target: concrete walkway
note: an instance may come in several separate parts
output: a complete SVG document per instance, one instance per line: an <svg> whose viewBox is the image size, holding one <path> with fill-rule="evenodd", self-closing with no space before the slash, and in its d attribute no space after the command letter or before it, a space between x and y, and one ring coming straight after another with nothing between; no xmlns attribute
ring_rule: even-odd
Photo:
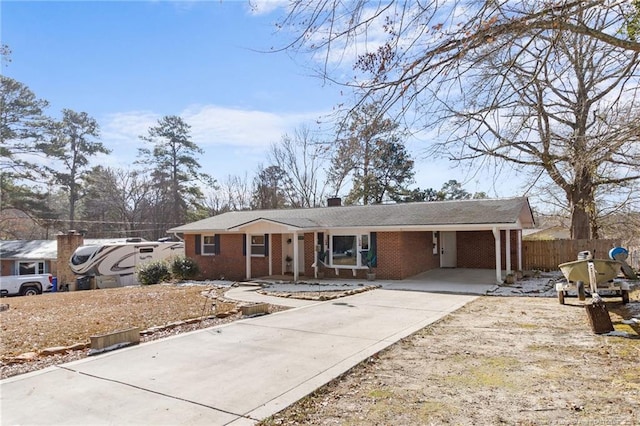
<svg viewBox="0 0 640 426"><path fill-rule="evenodd" d="M264 303L268 303L276 305L291 307L301 307L319 303L318 301L303 300L299 299L278 297L265 295L255 292L261 288L261 286L255 285L251 286L245 285L239 285L241 286L232 287L225 293L225 297L234 300L243 302Z"/></svg>
<svg viewBox="0 0 640 426"><path fill-rule="evenodd" d="M1 384L1 424L92 425L118 424L193 425L252 424L277 412L341 374L363 360L473 300L474 296L393 291L379 289L340 299L323 302L152 342L5 380Z"/></svg>

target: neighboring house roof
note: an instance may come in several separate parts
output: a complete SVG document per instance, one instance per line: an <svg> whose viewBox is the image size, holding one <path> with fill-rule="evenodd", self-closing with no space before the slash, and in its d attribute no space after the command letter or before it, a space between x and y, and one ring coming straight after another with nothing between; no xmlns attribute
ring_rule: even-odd
<svg viewBox="0 0 640 426"><path fill-rule="evenodd" d="M6 241L0 241L0 258L5 259L55 259L57 256L57 240L8 240Z"/></svg>
<svg viewBox="0 0 640 426"><path fill-rule="evenodd" d="M4 240L0 242L0 258L12 260L22 260L20 259L31 260L40 259L53 260L57 259L57 240ZM126 239L122 238L112 239L84 239L84 245L125 242Z"/></svg>
<svg viewBox="0 0 640 426"><path fill-rule="evenodd" d="M503 226L528 227L533 226L533 217L527 198L520 197L507 199L488 199L441 201L358 206L345 206L299 209L263 210L229 212L173 228L167 231L173 233L222 232L236 232L253 223L264 222L274 223L296 229L305 230L364 227L373 228L426 227L441 228L451 225L455 226L474 225L478 227L489 229L493 226Z"/></svg>
<svg viewBox="0 0 640 426"><path fill-rule="evenodd" d="M570 239L570 230L567 228L559 226L548 227L550 228L540 229L534 229L529 232L524 233L523 238L525 240L563 240Z"/></svg>

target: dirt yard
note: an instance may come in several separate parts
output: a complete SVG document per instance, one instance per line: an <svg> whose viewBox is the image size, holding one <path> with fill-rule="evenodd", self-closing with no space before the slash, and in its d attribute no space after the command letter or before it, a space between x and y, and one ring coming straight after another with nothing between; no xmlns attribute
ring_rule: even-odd
<svg viewBox="0 0 640 426"><path fill-rule="evenodd" d="M440 321L407 338L361 364L308 397L262 423L262 425L405 425L452 424L461 425L502 424L533 425L546 424L579 425L640 425L640 340L592 334L584 307L577 299L568 299L568 305L560 306L555 298L531 297L482 297ZM640 292L634 291L631 304L624 306L616 298L606 303L616 329L637 336L640 326L623 324L622 320L640 316Z"/></svg>

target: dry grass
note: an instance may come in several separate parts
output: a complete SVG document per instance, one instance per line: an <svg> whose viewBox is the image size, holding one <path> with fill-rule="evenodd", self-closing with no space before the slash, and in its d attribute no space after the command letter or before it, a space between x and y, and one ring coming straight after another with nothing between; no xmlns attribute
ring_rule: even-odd
<svg viewBox="0 0 640 426"><path fill-rule="evenodd" d="M583 304L574 299L568 305L560 306L555 298L497 297L482 297L370 358L286 409L263 421L260 425L428 425L432 424L481 425L487 424L528 425L548 424L603 425L640 425L640 339L594 335L590 329ZM622 319L640 316L640 291L634 291L629 305L622 305L617 297L607 303L615 329L638 335L640 328L621 323Z"/></svg>
<svg viewBox="0 0 640 426"><path fill-rule="evenodd" d="M138 287L131 287L85 291L43 294L39 296L4 298L1 303L10 305L10 310L0 312L1 331L0 358L14 356L27 352L36 352L48 347L73 345L79 343L88 343L91 335L98 335L133 327L145 329L155 326L160 326L176 321L199 317L204 314L210 314L212 302L203 296L203 292L215 291L220 292L224 291L211 286L177 286L168 284Z"/></svg>

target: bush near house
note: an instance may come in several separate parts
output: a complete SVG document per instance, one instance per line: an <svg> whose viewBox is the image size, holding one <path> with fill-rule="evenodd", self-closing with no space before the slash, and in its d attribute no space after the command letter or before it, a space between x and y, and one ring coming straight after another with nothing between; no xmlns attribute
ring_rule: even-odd
<svg viewBox="0 0 640 426"><path fill-rule="evenodd" d="M136 270L137 279L141 285L150 285L157 284L164 281L168 281L171 277L171 275L168 264L164 261L157 261L139 265Z"/></svg>
<svg viewBox="0 0 640 426"><path fill-rule="evenodd" d="M196 278L200 271L197 262L191 258L184 256L179 256L174 258L173 258L170 264L171 273L173 278L179 280L185 280L192 279Z"/></svg>

